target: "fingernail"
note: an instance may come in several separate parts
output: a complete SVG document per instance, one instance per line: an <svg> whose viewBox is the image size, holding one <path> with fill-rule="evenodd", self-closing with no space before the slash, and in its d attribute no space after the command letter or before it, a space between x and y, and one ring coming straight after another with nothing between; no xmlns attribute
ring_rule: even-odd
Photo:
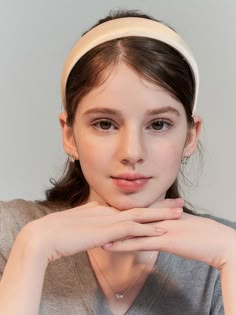
<svg viewBox="0 0 236 315"><path fill-rule="evenodd" d="M103 245L103 248L109 248L114 244L110 242L111 243L105 243L107 244Z"/></svg>
<svg viewBox="0 0 236 315"><path fill-rule="evenodd" d="M157 234L158 235L162 235L166 233L167 231L159 227L156 227L155 230Z"/></svg>
<svg viewBox="0 0 236 315"><path fill-rule="evenodd" d="M178 208L174 209L174 212L177 214L181 214L183 211L183 209L181 208Z"/></svg>

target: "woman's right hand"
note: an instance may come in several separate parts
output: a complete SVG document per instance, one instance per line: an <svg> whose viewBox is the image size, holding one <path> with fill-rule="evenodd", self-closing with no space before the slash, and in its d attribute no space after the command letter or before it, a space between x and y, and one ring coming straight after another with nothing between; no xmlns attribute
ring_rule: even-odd
<svg viewBox="0 0 236 315"><path fill-rule="evenodd" d="M166 231L162 229L158 226L158 221L181 218L183 204L183 200L179 199L164 199L153 204L151 208L134 208L129 210L121 211L104 204L100 204L96 202L90 202L84 205L67 210L53 213L31 222L24 227L20 233L24 240L30 244L30 248L40 252L48 262L53 261L63 256L69 256L88 249L98 247L108 243L127 238L141 236L156 236L164 234Z"/></svg>

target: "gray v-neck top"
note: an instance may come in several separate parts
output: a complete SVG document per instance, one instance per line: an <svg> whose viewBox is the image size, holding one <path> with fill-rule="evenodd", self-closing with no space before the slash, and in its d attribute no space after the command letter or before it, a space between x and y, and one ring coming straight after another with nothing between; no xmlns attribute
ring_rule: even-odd
<svg viewBox="0 0 236 315"><path fill-rule="evenodd" d="M128 315L185 315L198 315L224 315L221 293L220 281L218 271L205 263L185 259L174 255L161 252L159 255L152 273L147 279L143 287L133 303L125 314ZM41 315L74 315L78 314L85 315L89 314L108 315L113 315L107 304L102 291L98 283L90 263L86 252L82 252L70 257L64 257L49 264L45 276L39 313ZM34 202L31 202L18 199L10 202L0 202L0 278L2 274L8 257L17 234L23 226L27 223L51 212L51 210ZM235 228L236 225L231 222L222 219L210 217Z"/></svg>
<svg viewBox="0 0 236 315"><path fill-rule="evenodd" d="M224 314L223 310L220 285L218 272L214 269L205 264L183 259L176 256L161 252L159 256L152 274L147 279L142 289L125 315L148 315L155 314L186 315ZM51 264L48 268L45 277L45 283L42 297L41 314L89 314L112 315L90 264L87 254L83 252L72 257L68 258L63 258Z"/></svg>

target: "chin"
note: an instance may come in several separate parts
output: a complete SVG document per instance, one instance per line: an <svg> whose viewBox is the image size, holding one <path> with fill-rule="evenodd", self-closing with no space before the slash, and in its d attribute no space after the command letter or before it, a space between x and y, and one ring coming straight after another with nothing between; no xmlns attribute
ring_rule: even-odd
<svg viewBox="0 0 236 315"><path fill-rule="evenodd" d="M123 211L135 208L148 208L150 207L159 200L163 199L165 198L165 194L158 195L154 194L148 194L150 195L144 194L132 194L110 195L108 199L106 195L96 193L93 190L93 192L90 196L89 200L92 201L96 201L105 203L109 206L114 208L120 211Z"/></svg>
<svg viewBox="0 0 236 315"><path fill-rule="evenodd" d="M135 200L133 200L130 198L131 199L122 200L118 200L110 202L108 201L106 202L110 205L109 206L116 208L118 210L123 211L128 210L134 208L149 208L150 206L153 202L147 202Z"/></svg>

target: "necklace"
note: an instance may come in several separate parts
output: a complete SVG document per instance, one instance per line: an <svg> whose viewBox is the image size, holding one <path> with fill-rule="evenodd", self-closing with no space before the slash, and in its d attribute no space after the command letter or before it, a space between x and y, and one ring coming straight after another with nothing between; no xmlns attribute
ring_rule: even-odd
<svg viewBox="0 0 236 315"><path fill-rule="evenodd" d="M153 251L150 256L147 260L143 268L139 274L130 284L124 291L119 293L114 291L110 283L106 277L104 273L100 267L95 257L92 252L93 251L89 251L92 257L94 262L102 275L104 279L113 293L113 294L117 300L122 300L125 296L128 291L132 288L141 276L143 274L152 258L155 252Z"/></svg>

